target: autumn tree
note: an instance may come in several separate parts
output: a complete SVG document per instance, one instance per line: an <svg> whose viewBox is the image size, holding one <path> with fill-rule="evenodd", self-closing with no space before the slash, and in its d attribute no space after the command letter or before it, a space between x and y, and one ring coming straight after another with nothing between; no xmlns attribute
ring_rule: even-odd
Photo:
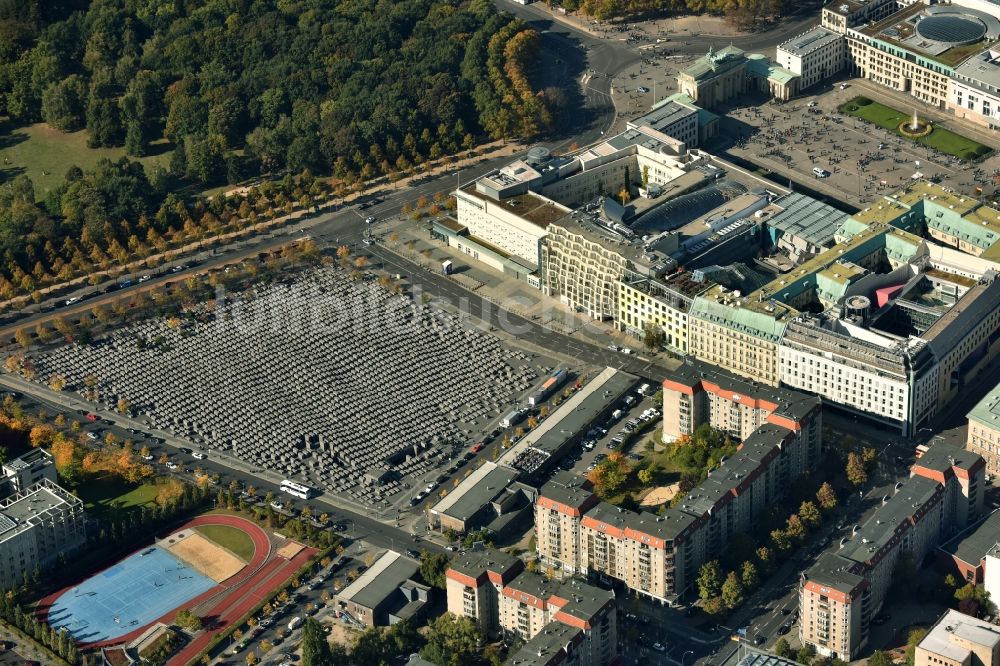
<svg viewBox="0 0 1000 666"><path fill-rule="evenodd" d="M812 528L818 526L822 521L822 516L819 510L813 502L806 500L801 503L798 514L804 524L808 527Z"/></svg>
<svg viewBox="0 0 1000 666"><path fill-rule="evenodd" d="M864 485L868 480L868 475L864 464L861 458L856 453L852 452L847 455L846 474L849 481L856 486Z"/></svg>
<svg viewBox="0 0 1000 666"><path fill-rule="evenodd" d="M828 482L824 482L820 487L816 494L817 500L821 509L825 511L830 511L837 507L838 502L836 494L833 488Z"/></svg>
<svg viewBox="0 0 1000 666"><path fill-rule="evenodd" d="M723 603L727 609L731 610L736 608L743 603L745 596L745 590L739 578L734 571L729 573L721 588L721 595Z"/></svg>
<svg viewBox="0 0 1000 666"><path fill-rule="evenodd" d="M716 596L721 592L722 584L722 574L720 565L718 560L711 560L700 567L697 579L697 584L700 598L705 601Z"/></svg>

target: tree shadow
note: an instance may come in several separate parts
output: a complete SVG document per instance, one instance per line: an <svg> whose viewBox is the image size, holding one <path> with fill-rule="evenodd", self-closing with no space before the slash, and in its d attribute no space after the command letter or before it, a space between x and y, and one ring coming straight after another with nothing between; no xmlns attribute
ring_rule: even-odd
<svg viewBox="0 0 1000 666"><path fill-rule="evenodd" d="M10 167L0 168L0 186L26 173L25 167L15 166Z"/></svg>

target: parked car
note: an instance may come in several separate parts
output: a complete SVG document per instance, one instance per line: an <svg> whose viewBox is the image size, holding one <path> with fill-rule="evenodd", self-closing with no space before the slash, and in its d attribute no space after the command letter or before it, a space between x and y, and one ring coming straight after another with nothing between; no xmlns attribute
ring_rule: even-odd
<svg viewBox="0 0 1000 666"><path fill-rule="evenodd" d="M87 413L85 417L87 421L93 422L98 420L99 417L95 414L91 412Z"/></svg>

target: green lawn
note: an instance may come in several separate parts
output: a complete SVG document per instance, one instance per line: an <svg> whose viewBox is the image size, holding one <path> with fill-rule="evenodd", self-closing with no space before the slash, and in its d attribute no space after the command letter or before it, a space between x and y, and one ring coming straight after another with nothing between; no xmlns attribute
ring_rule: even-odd
<svg viewBox="0 0 1000 666"><path fill-rule="evenodd" d="M116 160L126 155L123 148L88 148L86 144L87 136L86 131L63 133L53 129L44 123L15 128L7 121L0 119L0 183L23 173L29 176L35 184L36 195L40 200L46 191L62 182L67 169L74 164L85 170L94 166L102 157ZM166 168L169 161L170 151L161 154L137 159L147 167L158 161Z"/></svg>
<svg viewBox="0 0 1000 666"><path fill-rule="evenodd" d="M157 493L156 484L152 481L136 486L125 482L116 476L109 476L89 479L80 484L76 489L77 496L83 501L86 510L102 513L153 504Z"/></svg>
<svg viewBox="0 0 1000 666"><path fill-rule="evenodd" d="M910 117L911 113L900 111L863 97L859 96L840 106L840 112L863 119L902 136L898 131L899 124ZM912 140L948 154L967 160L987 155L993 151L989 147L955 133L949 130L935 126L934 130L927 136Z"/></svg>
<svg viewBox="0 0 1000 666"><path fill-rule="evenodd" d="M250 536L243 531L233 527L224 525L204 525L194 528L201 534L218 545L230 551L245 562L249 562L253 557L255 549Z"/></svg>

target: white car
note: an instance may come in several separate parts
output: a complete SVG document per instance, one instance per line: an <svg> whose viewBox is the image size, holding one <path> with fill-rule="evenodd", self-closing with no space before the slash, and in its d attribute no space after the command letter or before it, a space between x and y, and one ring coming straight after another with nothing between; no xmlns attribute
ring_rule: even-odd
<svg viewBox="0 0 1000 666"><path fill-rule="evenodd" d="M279 501L275 500L270 503L271 508L281 511L284 507L283 503Z"/></svg>
<svg viewBox="0 0 1000 666"><path fill-rule="evenodd" d="M166 462L166 466L169 470L173 471L178 469L178 465L171 461Z"/></svg>
<svg viewBox="0 0 1000 666"><path fill-rule="evenodd" d="M73 304L79 301L81 297L71 297L64 302L64 305L68 306Z"/></svg>
<svg viewBox="0 0 1000 666"><path fill-rule="evenodd" d="M91 431L92 432L87 432L87 437L92 440L97 440L101 437L96 433Z"/></svg>
<svg viewBox="0 0 1000 666"><path fill-rule="evenodd" d="M154 457L151 453L141 457L145 461L150 461L154 460Z"/></svg>
<svg viewBox="0 0 1000 666"><path fill-rule="evenodd" d="M624 354L629 355L633 353L631 349L626 347L622 347L620 351Z"/></svg>
<svg viewBox="0 0 1000 666"><path fill-rule="evenodd" d="M373 224L376 220L375 216L370 216L365 219L365 223L368 224Z"/></svg>
<svg viewBox="0 0 1000 666"><path fill-rule="evenodd" d="M196 451L191 453L192 457L199 460L203 460L207 457L206 454Z"/></svg>
<svg viewBox="0 0 1000 666"><path fill-rule="evenodd" d="M150 275L147 274L142 276L137 280L141 283L147 281L151 279Z"/></svg>

